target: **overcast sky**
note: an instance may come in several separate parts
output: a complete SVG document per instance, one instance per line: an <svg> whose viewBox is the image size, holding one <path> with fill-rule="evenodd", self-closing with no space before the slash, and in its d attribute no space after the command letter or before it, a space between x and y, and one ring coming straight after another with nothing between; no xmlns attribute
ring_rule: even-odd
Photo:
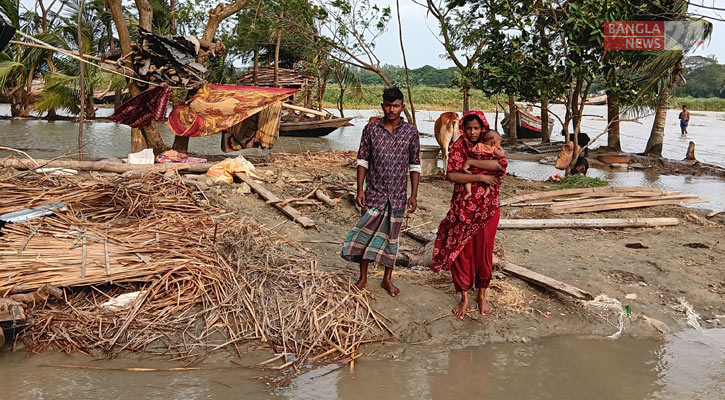
<svg viewBox="0 0 725 400"><path fill-rule="evenodd" d="M444 52L443 47L438 37L438 27L435 19L426 15L426 9L414 3L410 0L401 0L400 5L404 39L409 68L417 68L427 65L442 68L453 66L452 62L441 57ZM382 7L390 6L393 14L387 30L376 42L377 55L384 64L403 65L398 34L397 16L395 12L395 0L370 0ZM721 63L725 63L725 22L713 21L714 27L712 38L704 47L693 54L706 55L715 54ZM725 13L716 14L709 10L699 9L691 7L691 12L698 12L702 14L725 19ZM693 3L716 4L723 6L724 0L692 0ZM35 3L35 0L20 0L27 7L32 8ZM131 6L132 2L128 0L123 0Z"/></svg>

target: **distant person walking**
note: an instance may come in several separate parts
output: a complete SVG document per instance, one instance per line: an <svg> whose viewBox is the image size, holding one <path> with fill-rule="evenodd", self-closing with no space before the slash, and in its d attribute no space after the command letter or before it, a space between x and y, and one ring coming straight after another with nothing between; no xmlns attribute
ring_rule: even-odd
<svg viewBox="0 0 725 400"><path fill-rule="evenodd" d="M690 116L690 114L688 110L686 105L682 105L682 111L679 115L680 124L681 132L682 135L687 135L688 133L687 128L689 124Z"/></svg>

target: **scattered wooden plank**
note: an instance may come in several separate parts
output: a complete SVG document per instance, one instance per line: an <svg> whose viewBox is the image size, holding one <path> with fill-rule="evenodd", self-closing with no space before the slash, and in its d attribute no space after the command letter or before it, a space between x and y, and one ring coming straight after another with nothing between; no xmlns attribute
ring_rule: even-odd
<svg viewBox="0 0 725 400"><path fill-rule="evenodd" d="M659 188L639 187L597 187L595 188L584 188L566 189L547 191L542 191L510 198L504 199L501 203L502 206L534 200L572 195L578 195L592 193L616 193L639 192L651 192L660 193Z"/></svg>
<svg viewBox="0 0 725 400"><path fill-rule="evenodd" d="M588 292L568 284L559 281L544 275L506 261L500 261L498 264L504 272L536 285L544 287L575 298L579 300L589 300L593 299L592 294Z"/></svg>
<svg viewBox="0 0 725 400"><path fill-rule="evenodd" d="M623 227L651 227L672 226L680 224L678 218L603 218L601 219L500 219L498 229L524 229L579 228L600 228Z"/></svg>
<svg viewBox="0 0 725 400"><path fill-rule="evenodd" d="M340 199L338 198L332 199L334 198L329 197L322 189L317 189L315 192L315 196L326 204L331 207L334 207L339 203Z"/></svg>
<svg viewBox="0 0 725 400"><path fill-rule="evenodd" d="M552 212L555 214L578 213L592 212L614 210L636 208L664 205L676 205L702 203L708 202L708 199L696 198L686 198L684 199L665 200L643 201L635 202L631 203L615 204L596 205L573 208L552 208Z"/></svg>
<svg viewBox="0 0 725 400"><path fill-rule="evenodd" d="M718 211L713 211L707 214L707 218L711 218L716 216L720 214L725 212L725 210L720 210Z"/></svg>
<svg viewBox="0 0 725 400"><path fill-rule="evenodd" d="M278 209L294 221L297 222L305 228L310 228L315 226L315 222L311 219L302 215L300 212L288 205L282 206L279 203L283 201L280 199L261 184L256 182L255 180L244 173L235 173L234 176L250 186L250 188L260 195L264 200L271 201L271 205Z"/></svg>
<svg viewBox="0 0 725 400"><path fill-rule="evenodd" d="M696 195L661 195L659 196L642 197L632 198L628 196L612 198L611 197L564 202L556 203L551 206L552 209L556 209L589 206L609 204L632 203L646 201L665 200L688 199L700 198Z"/></svg>

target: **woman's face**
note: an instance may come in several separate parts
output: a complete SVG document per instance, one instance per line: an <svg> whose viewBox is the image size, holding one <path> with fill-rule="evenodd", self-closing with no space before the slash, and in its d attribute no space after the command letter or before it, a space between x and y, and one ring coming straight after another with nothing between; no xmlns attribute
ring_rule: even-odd
<svg viewBox="0 0 725 400"><path fill-rule="evenodd" d="M482 125L477 119L473 119L464 123L464 132L468 140L473 143L477 143L481 137L482 131Z"/></svg>

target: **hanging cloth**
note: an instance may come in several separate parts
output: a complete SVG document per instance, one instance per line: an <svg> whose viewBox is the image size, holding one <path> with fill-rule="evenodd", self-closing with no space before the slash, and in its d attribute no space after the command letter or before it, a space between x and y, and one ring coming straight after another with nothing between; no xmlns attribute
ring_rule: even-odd
<svg viewBox="0 0 725 400"><path fill-rule="evenodd" d="M291 89L256 87L232 85L206 84L195 95L188 99L186 103L175 107L169 115L168 124L172 131L178 136L185 136L189 137L206 136L228 130L253 115L298 91L297 89Z"/></svg>
<svg viewBox="0 0 725 400"><path fill-rule="evenodd" d="M120 105L110 117L114 122L128 125L134 128L138 128L150 125L154 121L159 121L165 117L171 90L165 83L160 85L152 87L144 91Z"/></svg>

